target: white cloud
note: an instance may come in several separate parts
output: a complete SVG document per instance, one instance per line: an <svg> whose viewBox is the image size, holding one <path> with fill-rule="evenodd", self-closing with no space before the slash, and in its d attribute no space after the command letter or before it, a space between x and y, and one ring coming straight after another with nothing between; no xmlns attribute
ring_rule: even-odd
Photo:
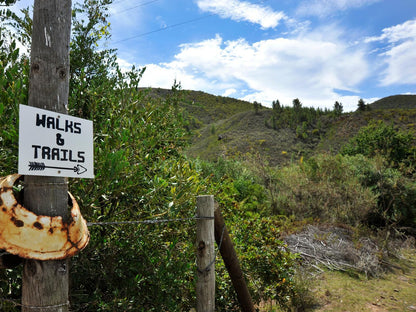
<svg viewBox="0 0 416 312"><path fill-rule="evenodd" d="M117 62L122 72L127 72L131 70L133 65L129 62L121 58L117 58Z"/></svg>
<svg viewBox="0 0 416 312"><path fill-rule="evenodd" d="M350 9L358 8L369 5L378 2L382 0L311 0L303 0L299 6L297 10L297 14L307 16L314 16L325 17L339 11L344 11Z"/></svg>
<svg viewBox="0 0 416 312"><path fill-rule="evenodd" d="M169 64L146 64L146 70L141 80L140 85L144 87L155 87L168 88L168 89L172 86L175 79L183 85L188 83L192 77L185 72L179 68L175 68L175 63ZM187 84L187 89L192 89L192 85L188 86Z"/></svg>
<svg viewBox="0 0 416 312"><path fill-rule="evenodd" d="M199 75L200 73L194 73L185 66L187 65L176 61L169 63L151 64L143 65L146 66L146 70L140 82L141 87L158 87L170 89L172 87L174 80L181 83L181 85L184 89L191 90L200 90L218 95L228 89L232 88L233 84L225 83L214 78L212 79Z"/></svg>
<svg viewBox="0 0 416 312"><path fill-rule="evenodd" d="M291 105L293 98L299 98L307 106L332 108L335 101L341 99L334 89L355 91L356 87L368 74L368 70L364 52L359 50L351 51L349 46L337 39L338 33L332 37L328 32L324 33L326 40L318 32L291 39L280 38L265 40L251 44L243 39L224 42L218 34L215 38L196 43L183 44L180 51L173 62L149 66L143 79L143 84L157 86L169 87L174 78L182 82L182 86L186 89L202 90L216 94L228 94L230 89L241 90L243 86L253 91L248 94L243 94L245 99L258 101L266 105L277 99L285 105Z"/></svg>
<svg viewBox="0 0 416 312"><path fill-rule="evenodd" d="M225 97L228 97L233 94L237 93L237 90L235 88L231 88L226 90L225 91L222 95Z"/></svg>
<svg viewBox="0 0 416 312"><path fill-rule="evenodd" d="M374 37L365 38L365 42L373 42L386 40L391 43L395 43L403 40L410 39L416 39L416 20L410 20L401 24L386 28L382 30L382 35Z"/></svg>
<svg viewBox="0 0 416 312"><path fill-rule="evenodd" d="M388 44L379 55L386 69L382 72L381 85L385 86L389 85L406 84L416 84L416 73L414 69L414 64L416 64L416 54L413 52L416 51L416 20L410 20L398 25L383 29L381 36L370 37L365 39L365 43L373 43L382 44L385 40Z"/></svg>
<svg viewBox="0 0 416 312"><path fill-rule="evenodd" d="M416 40L409 40L392 48L387 52L385 54L386 58L387 68L383 73L383 77L380 83L384 86L398 84L416 84L416 73L415 69L416 59Z"/></svg>
<svg viewBox="0 0 416 312"><path fill-rule="evenodd" d="M223 18L229 18L236 21L248 21L255 24L259 24L263 29L274 28L278 25L281 20L286 18L285 13L273 11L274 10L269 7L262 6L245 1L231 0L226 1L222 0L197 0L197 5L201 10L217 14Z"/></svg>

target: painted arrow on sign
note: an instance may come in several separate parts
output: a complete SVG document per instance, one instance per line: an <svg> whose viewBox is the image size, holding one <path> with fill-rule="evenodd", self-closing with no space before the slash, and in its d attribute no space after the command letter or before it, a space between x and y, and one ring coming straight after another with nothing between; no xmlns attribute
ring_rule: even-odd
<svg viewBox="0 0 416 312"><path fill-rule="evenodd" d="M86 168L81 165L77 165L69 168L65 167L46 166L45 163L41 162L29 162L29 171L42 171L48 168L51 169L70 170L71 170L78 174L79 175L84 173L88 170Z"/></svg>

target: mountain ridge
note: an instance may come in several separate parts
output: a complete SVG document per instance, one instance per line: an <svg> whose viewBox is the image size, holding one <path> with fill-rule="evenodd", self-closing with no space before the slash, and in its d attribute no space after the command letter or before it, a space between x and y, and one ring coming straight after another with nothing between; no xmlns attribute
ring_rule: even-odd
<svg viewBox="0 0 416 312"><path fill-rule="evenodd" d="M302 121L292 127L286 126L275 129L270 125L274 115L272 108L262 107L255 109L253 103L226 97L211 95L201 91L191 91L187 90L184 94L181 104L192 131L190 138L190 145L184 152L189 156L214 161L219 157L228 157L243 156L247 153L258 153L272 165L280 165L319 153L335 153L365 126L371 121L378 120L394 125L396 128L416 134L416 95L395 95L386 97L367 105L368 110L338 114L327 112L322 114L299 135L299 129L302 125Z"/></svg>

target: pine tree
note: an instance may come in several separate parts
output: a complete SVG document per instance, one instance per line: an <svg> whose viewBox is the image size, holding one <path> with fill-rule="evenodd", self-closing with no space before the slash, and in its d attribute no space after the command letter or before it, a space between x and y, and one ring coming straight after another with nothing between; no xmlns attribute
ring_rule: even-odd
<svg viewBox="0 0 416 312"><path fill-rule="evenodd" d="M358 111L362 111L361 112L366 110L367 109L367 105L365 103L363 99L360 99L358 102Z"/></svg>
<svg viewBox="0 0 416 312"><path fill-rule="evenodd" d="M337 116L341 115L343 111L343 107L342 103L341 103L337 101L334 104L334 112L336 116Z"/></svg>
<svg viewBox="0 0 416 312"><path fill-rule="evenodd" d="M261 103L259 103L256 101L254 101L253 104L255 112L255 114L258 114L260 109L261 109L261 105L262 107Z"/></svg>

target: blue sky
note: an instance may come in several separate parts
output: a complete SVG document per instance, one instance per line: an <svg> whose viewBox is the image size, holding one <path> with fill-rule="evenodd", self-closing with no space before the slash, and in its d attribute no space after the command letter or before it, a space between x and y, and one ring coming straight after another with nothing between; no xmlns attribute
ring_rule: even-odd
<svg viewBox="0 0 416 312"><path fill-rule="evenodd" d="M332 108L335 101L341 101L345 111L355 110L360 97L369 102L393 94L416 94L416 0L187 0L115 0L110 7L110 16L112 39L106 43L106 48L117 48L120 65L126 68L147 66L141 83L142 87L155 87L170 88L175 79L181 82L183 89L197 90L252 101L256 100L266 106L271 106L271 102L277 99L285 106L292 105L293 98L299 98L303 105L325 108ZM22 7L31 5L34 1L20 0L16 6Z"/></svg>

